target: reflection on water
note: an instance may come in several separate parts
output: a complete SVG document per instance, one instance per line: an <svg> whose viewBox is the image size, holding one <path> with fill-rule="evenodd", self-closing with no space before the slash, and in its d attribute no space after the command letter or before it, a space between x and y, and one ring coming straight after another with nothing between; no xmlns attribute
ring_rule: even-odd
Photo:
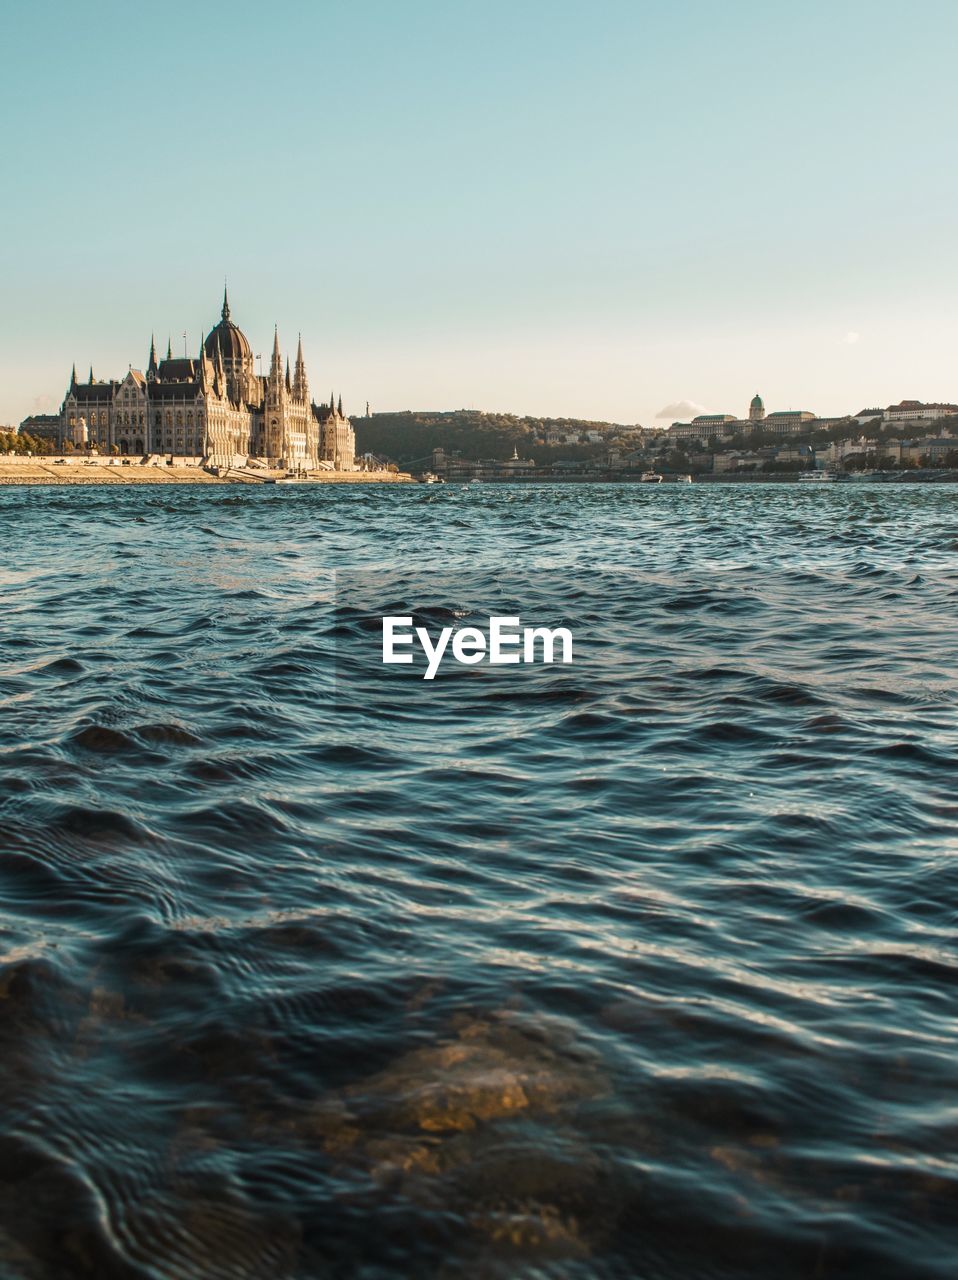
<svg viewBox="0 0 958 1280"><path fill-rule="evenodd" d="M0 1275L20 1278L611 1277L935 1278L953 1276L958 1195L956 1144L956 636L958 519L952 487L839 486L459 488L246 490L2 490L4 524L0 858ZM569 619L582 646L574 668L464 669L427 686L369 662L377 579L390 585L383 609L455 610L456 600L514 599L528 618Z"/></svg>

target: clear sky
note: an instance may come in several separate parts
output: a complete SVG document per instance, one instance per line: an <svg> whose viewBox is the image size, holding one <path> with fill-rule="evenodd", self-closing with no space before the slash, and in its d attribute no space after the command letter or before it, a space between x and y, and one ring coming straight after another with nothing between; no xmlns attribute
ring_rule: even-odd
<svg viewBox="0 0 958 1280"><path fill-rule="evenodd" d="M0 424L59 406L73 362L106 378L146 364L151 331L193 351L217 318L226 275L235 319L265 357L276 322L285 348L301 329L315 398L334 386L349 410L468 407L651 423L670 405L742 413L757 389L769 406L834 414L903 398L958 399L958 270L955 60L958 6L953 0L723 0L330 0L139 5L15 0L4 8L0 89L3 188L0 203Z"/></svg>

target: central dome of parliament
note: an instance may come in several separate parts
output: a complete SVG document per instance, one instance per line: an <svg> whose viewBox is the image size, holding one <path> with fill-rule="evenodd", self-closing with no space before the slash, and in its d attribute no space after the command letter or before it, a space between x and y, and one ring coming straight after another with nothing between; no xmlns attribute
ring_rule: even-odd
<svg viewBox="0 0 958 1280"><path fill-rule="evenodd" d="M215 358L218 349L226 362L231 360L252 362L253 356L251 347L245 335L230 319L230 311L226 289L224 289L224 298L220 322L211 330L204 343L204 350L208 357Z"/></svg>

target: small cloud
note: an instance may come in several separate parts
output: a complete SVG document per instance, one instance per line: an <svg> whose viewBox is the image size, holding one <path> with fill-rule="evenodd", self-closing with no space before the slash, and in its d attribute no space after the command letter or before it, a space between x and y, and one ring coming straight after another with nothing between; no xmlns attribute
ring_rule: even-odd
<svg viewBox="0 0 958 1280"><path fill-rule="evenodd" d="M656 419L664 419L675 420L683 418L696 416L705 412L705 407L694 402L685 400L671 403L662 408L656 415Z"/></svg>
<svg viewBox="0 0 958 1280"><path fill-rule="evenodd" d="M860 334L856 331L848 331L842 340L843 344L848 345L854 345L858 343L860 339Z"/></svg>

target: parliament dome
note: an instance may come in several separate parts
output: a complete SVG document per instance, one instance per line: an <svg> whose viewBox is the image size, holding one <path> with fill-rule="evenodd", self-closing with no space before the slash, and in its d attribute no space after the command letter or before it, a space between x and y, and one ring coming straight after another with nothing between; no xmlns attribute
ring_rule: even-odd
<svg viewBox="0 0 958 1280"><path fill-rule="evenodd" d="M204 343L204 350L208 357L215 358L217 350L221 351L224 361L252 361L253 355L251 347L245 335L230 319L230 310L226 291L224 288L224 298L220 322L211 330Z"/></svg>

